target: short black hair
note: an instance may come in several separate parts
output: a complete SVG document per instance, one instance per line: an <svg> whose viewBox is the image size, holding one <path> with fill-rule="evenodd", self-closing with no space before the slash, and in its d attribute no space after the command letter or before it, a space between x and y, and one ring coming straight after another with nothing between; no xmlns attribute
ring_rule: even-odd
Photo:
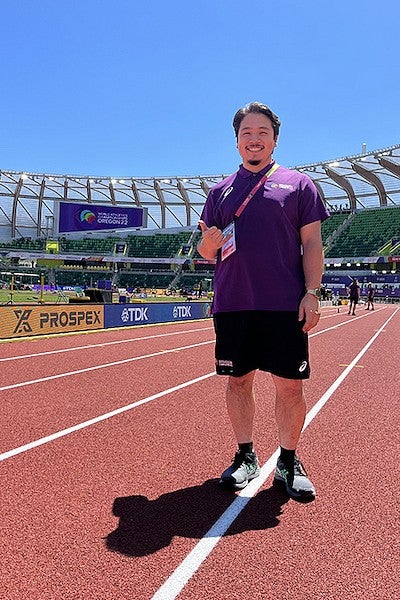
<svg viewBox="0 0 400 600"><path fill-rule="evenodd" d="M275 139L278 137L281 123L278 116L266 105L259 102L251 102L237 111L233 119L233 126L235 133L237 139L241 122L246 115L252 113L260 113L265 115L271 120Z"/></svg>

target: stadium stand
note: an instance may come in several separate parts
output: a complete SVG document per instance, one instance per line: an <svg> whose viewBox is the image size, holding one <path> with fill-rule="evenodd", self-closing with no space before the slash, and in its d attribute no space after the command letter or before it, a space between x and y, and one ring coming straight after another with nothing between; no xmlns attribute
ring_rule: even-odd
<svg viewBox="0 0 400 600"><path fill-rule="evenodd" d="M332 245L325 253L326 257L353 257L373 256L378 255L382 246L386 245L389 254L388 242L392 240L400 237L400 210L398 206L397 208L389 208L373 209L357 212L335 240Z"/></svg>
<svg viewBox="0 0 400 600"><path fill-rule="evenodd" d="M135 257L162 257L167 258L175 256L178 252L181 246L188 240L190 233L186 232L179 233L163 234L159 233L144 236L134 235L129 235L125 238L112 236L101 238L95 238L87 237L80 239L72 239L64 237L59 238L60 246L60 253L88 253L102 255L108 255L112 253L115 243L124 241L128 244L127 255ZM14 247L23 248L23 246L19 245Z"/></svg>
<svg viewBox="0 0 400 600"><path fill-rule="evenodd" d="M348 212L336 214L335 213L331 214L330 218L322 223L322 237L325 245L330 238L338 229L345 221L350 215L349 210Z"/></svg>

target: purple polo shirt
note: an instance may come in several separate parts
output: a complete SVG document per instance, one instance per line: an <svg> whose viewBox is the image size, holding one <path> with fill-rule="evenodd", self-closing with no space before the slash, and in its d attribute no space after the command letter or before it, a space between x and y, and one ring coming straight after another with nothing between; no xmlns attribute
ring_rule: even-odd
<svg viewBox="0 0 400 600"><path fill-rule="evenodd" d="M329 214L311 179L305 174L279 166L252 198L240 216L235 219L236 251L222 262L218 252L214 283L213 313L234 311L253 310L296 311L305 290L305 282L302 264L300 228L313 222L326 220ZM246 197L271 165L254 174L241 165L238 171L212 187L207 198L201 217L208 227L215 226L223 230L234 218L235 213Z"/></svg>

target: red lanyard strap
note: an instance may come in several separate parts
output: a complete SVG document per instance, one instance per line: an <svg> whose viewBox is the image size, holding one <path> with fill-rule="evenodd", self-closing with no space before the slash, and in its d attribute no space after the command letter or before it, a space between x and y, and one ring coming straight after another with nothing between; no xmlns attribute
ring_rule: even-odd
<svg viewBox="0 0 400 600"><path fill-rule="evenodd" d="M270 168L253 188L245 199L239 207L235 213L235 217L239 218L243 211L252 198L260 188L265 182L272 173L276 171L279 166L276 162L271 168Z"/></svg>

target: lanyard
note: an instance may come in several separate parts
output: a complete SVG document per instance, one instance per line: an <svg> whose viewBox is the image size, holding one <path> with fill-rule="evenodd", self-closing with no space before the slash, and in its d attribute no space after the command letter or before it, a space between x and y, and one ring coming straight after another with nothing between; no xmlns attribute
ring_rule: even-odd
<svg viewBox="0 0 400 600"><path fill-rule="evenodd" d="M253 188L243 202L236 211L235 216L236 218L240 217L240 216L247 205L255 194L265 182L270 175L278 169L279 165L275 162L272 167L268 170L260 180Z"/></svg>

